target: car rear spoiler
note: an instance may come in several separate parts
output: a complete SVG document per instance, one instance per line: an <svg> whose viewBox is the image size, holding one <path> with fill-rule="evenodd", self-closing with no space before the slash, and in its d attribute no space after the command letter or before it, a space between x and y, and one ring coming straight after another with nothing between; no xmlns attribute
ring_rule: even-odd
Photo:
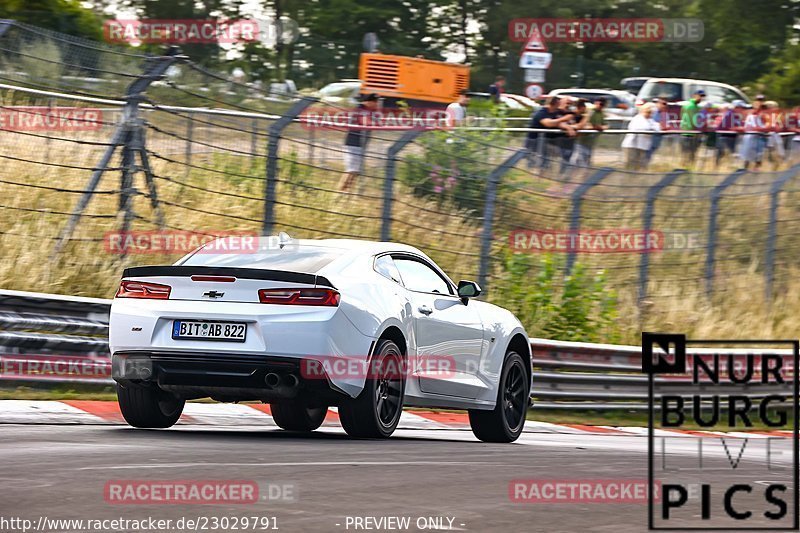
<svg viewBox="0 0 800 533"><path fill-rule="evenodd" d="M230 276L242 279L250 279L299 283L335 289L331 282L325 277L314 274L275 270L251 268L196 266L144 266L140 267L132 267L124 269L122 278L133 278L163 276L188 277L195 275L222 276Z"/></svg>

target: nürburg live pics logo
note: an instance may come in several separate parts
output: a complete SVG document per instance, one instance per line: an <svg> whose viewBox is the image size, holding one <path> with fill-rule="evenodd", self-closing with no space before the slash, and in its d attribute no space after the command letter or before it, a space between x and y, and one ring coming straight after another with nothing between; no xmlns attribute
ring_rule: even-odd
<svg viewBox="0 0 800 533"><path fill-rule="evenodd" d="M649 485L648 528L652 530L715 531L751 530L756 531L796 530L800 527L798 471L798 355L800 342L793 340L689 340L682 334L642 333L642 368L648 384L648 481ZM655 486L660 487L660 498L653 498Z"/></svg>

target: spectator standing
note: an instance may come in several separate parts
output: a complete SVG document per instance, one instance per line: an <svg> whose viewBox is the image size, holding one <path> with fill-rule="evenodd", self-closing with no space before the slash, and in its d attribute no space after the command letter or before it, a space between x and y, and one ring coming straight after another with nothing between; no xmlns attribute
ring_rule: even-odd
<svg viewBox="0 0 800 533"><path fill-rule="evenodd" d="M576 147L578 154L574 164L581 166L591 166L592 155L597 138L597 134L591 133L585 133L578 136ZM588 112L588 119L581 129L593 129L599 132L605 131L608 127L606 123L605 111L606 99L601 97L595 99L593 103L594 106L592 110Z"/></svg>
<svg viewBox="0 0 800 533"><path fill-rule="evenodd" d="M574 128L577 134L573 151L571 156L570 163L575 166L586 167L590 165L591 155L591 146L590 144L593 140L594 134L588 133L581 133L581 130L589 129L590 125L590 113L587 107L587 101L580 98L576 104L574 119Z"/></svg>
<svg viewBox="0 0 800 533"><path fill-rule="evenodd" d="M765 99L764 95L757 95L750 113L746 116L743 128L745 132L741 142L739 155L745 169L752 168L756 170L760 168L762 161L764 149L766 145L765 125L763 116L766 111L764 104Z"/></svg>
<svg viewBox="0 0 800 533"><path fill-rule="evenodd" d="M497 104L501 102L501 97L504 92L505 82L505 77L501 75L496 77L495 82L489 86L489 91L490 97L493 103Z"/></svg>
<svg viewBox="0 0 800 533"><path fill-rule="evenodd" d="M696 90L689 101L684 104L681 110L681 130L686 131L692 131L701 129L700 118L702 109L701 104L706 95L705 91L701 90ZM681 144L683 156L683 165L687 167L694 162L701 138L699 133L683 133L681 139Z"/></svg>
<svg viewBox="0 0 800 533"><path fill-rule="evenodd" d="M658 98L654 98L652 102L655 105L652 117L653 120L658 123L661 130L667 130L669 117L668 108L668 102L664 99ZM663 134L652 135L651 148L648 150L646 163L649 164L652 160L654 154L659 148L662 142Z"/></svg>
<svg viewBox="0 0 800 533"><path fill-rule="evenodd" d="M746 112L746 103L742 100L734 100L723 114L717 128L719 143L717 147L716 164L719 166L723 157L728 154L735 154L736 143L738 135L741 130Z"/></svg>
<svg viewBox="0 0 800 533"><path fill-rule="evenodd" d="M377 110L378 102L378 94L372 93L363 96L353 115L350 120L350 125L345 140L344 152L345 166L345 173L340 181L339 188L343 192L349 190L363 170L363 163L364 155L369 136L369 132L365 129L357 126L368 126L371 113Z"/></svg>
<svg viewBox="0 0 800 533"><path fill-rule="evenodd" d="M783 125L783 121L780 116L780 111L777 102L771 100L765 102L764 106L765 110L765 128L768 133L765 140L765 151L768 158L773 165L778 165L786 156L786 152L782 137L780 134L784 130Z"/></svg>
<svg viewBox="0 0 800 533"><path fill-rule="evenodd" d="M561 97L559 104L559 111L560 117L565 125L569 125L575 133L575 135L569 136L563 136L558 139L558 143L561 157L561 171L564 172L569 164L573 153L578 129L576 126L577 120L577 114L576 107L574 103L575 101L571 96Z"/></svg>
<svg viewBox="0 0 800 533"><path fill-rule="evenodd" d="M552 132L528 132L526 143L526 147L533 153L538 152L540 138L544 144L542 156L542 168L548 167L548 152L555 147L560 149L557 140L565 135L575 137L575 130L566 122L572 117L562 114L559 108L560 100L558 96L552 96L547 100L547 105L542 107L532 115L529 125L529 129L546 129L555 130Z"/></svg>
<svg viewBox="0 0 800 533"><path fill-rule="evenodd" d="M652 146L653 133L635 133L638 132L656 132L660 131L660 125L652 118L655 108L654 103L647 103L640 107L639 112L630 122L628 128L632 132L625 135L622 143L622 147L625 151L626 159L626 167L631 170L637 171L645 169L648 163L647 155Z"/></svg>
<svg viewBox="0 0 800 533"><path fill-rule="evenodd" d="M458 93L458 97L457 101L452 103L447 106L446 111L447 116L446 118L448 127L455 127L464 125L466 118L466 107L469 102L469 97L466 92L463 90Z"/></svg>

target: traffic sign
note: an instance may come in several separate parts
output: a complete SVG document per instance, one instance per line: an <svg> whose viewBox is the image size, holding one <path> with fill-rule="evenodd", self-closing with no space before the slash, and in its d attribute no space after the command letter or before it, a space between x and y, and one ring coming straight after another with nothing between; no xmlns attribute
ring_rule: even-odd
<svg viewBox="0 0 800 533"><path fill-rule="evenodd" d="M542 86L537 84L528 84L525 89L525 95L529 98L534 100L540 97L544 92Z"/></svg>
<svg viewBox="0 0 800 533"><path fill-rule="evenodd" d="M549 68L552 60L552 54L547 52L529 52L523 52L520 58L519 66L522 68L543 69Z"/></svg>
<svg viewBox="0 0 800 533"><path fill-rule="evenodd" d="M546 69L533 69L527 68L523 70L525 74L524 79L525 83L543 83L545 80Z"/></svg>
<svg viewBox="0 0 800 533"><path fill-rule="evenodd" d="M543 52L547 51L546 45L536 25L534 25L531 30L530 34L526 43L522 50L522 53L529 52Z"/></svg>

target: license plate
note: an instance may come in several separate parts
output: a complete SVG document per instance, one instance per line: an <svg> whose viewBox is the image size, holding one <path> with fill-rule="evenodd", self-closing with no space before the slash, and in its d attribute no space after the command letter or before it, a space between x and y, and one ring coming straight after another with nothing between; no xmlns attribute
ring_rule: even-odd
<svg viewBox="0 0 800 533"><path fill-rule="evenodd" d="M203 321L174 320L172 330L172 338L176 340L190 340L194 339L243 342L246 340L246 332L247 328L245 323L235 322Z"/></svg>

